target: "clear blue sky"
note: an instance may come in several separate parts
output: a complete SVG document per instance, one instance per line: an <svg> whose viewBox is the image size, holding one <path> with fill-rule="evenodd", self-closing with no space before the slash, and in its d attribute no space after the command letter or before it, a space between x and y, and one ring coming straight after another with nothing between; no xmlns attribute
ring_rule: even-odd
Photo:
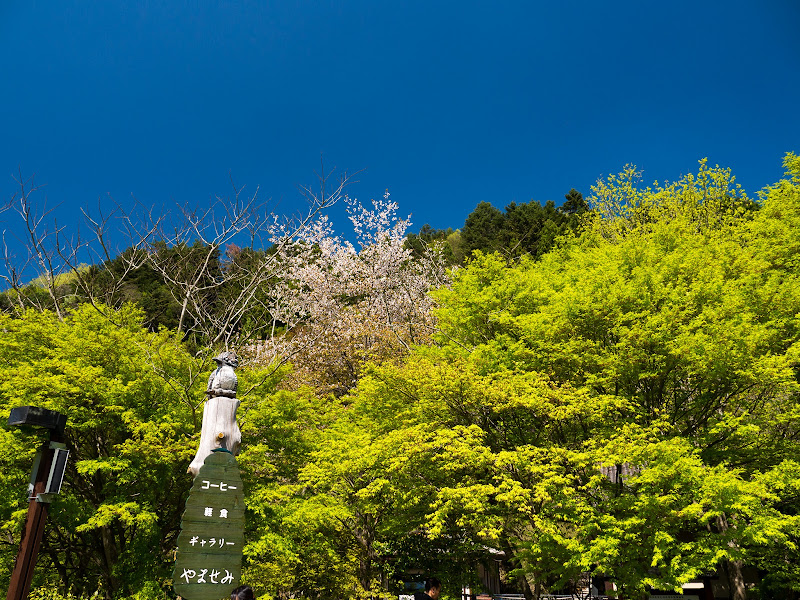
<svg viewBox="0 0 800 600"><path fill-rule="evenodd" d="M124 203L133 195L145 203L184 202L206 204L211 195L228 193L228 173L251 189L258 185L290 212L299 205L295 185L311 183L322 153L327 165L350 171L366 169L350 192L365 201L388 188L415 226L459 227L480 200L502 207L511 202L561 200L572 186L588 195L593 181L632 162L644 170L646 180L674 179L695 168L700 157L730 168L750 193L780 178L783 153L800 149L800 4L795 0L677 2L614 1L501 2L371 1L164 1L6 0L0 4L0 111L3 133L0 148L0 190L6 198L15 191L11 176L19 168L47 185L48 203L60 205L61 220L69 223L78 206L93 206L106 193Z"/></svg>

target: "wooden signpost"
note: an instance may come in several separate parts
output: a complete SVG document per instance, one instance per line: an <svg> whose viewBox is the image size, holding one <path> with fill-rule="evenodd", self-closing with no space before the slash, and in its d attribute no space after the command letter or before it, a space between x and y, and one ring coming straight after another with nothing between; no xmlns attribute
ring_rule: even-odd
<svg viewBox="0 0 800 600"><path fill-rule="evenodd" d="M235 456L238 452L241 438L236 420L236 411L240 402L236 399L237 379L233 369L239 364L234 352L224 352L214 359L219 366L209 378L200 442L197 453L189 468L195 476L182 519L173 578L174 592L187 600L218 600L228 595L239 585L244 542L244 496L242 482Z"/></svg>
<svg viewBox="0 0 800 600"><path fill-rule="evenodd" d="M193 482L182 521L182 530L178 538L177 557L173 574L173 587L178 595L191 600L217 600L228 595L239 584L244 540L244 497L241 479L235 457L230 452L221 450L210 453Z"/></svg>
<svg viewBox="0 0 800 600"><path fill-rule="evenodd" d="M238 365L238 359L234 352L224 352L214 358L218 366L210 375L206 392L207 397L204 407L200 443L195 457L187 470L196 476L208 455L215 449L223 448L238 456L241 439L241 435L236 419L236 413L240 403L236 398L238 379L234 370Z"/></svg>

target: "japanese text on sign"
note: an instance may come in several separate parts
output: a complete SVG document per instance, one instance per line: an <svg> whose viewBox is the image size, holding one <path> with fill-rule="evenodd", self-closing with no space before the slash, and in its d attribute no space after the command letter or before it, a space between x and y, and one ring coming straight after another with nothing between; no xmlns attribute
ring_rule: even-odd
<svg viewBox="0 0 800 600"><path fill-rule="evenodd" d="M221 491L235 490L238 488L235 486L233 486L221 481L219 484L214 484L209 481L211 480L202 480L203 485L202 485L201 489L206 490L213 488L217 488Z"/></svg>
<svg viewBox="0 0 800 600"><path fill-rule="evenodd" d="M200 583L227 584L233 582L233 574L225 568L224 570L225 574L219 581L218 579L222 574L222 572L215 569L200 569L199 572L192 569L184 568L181 578L185 580L186 583ZM208 573L208 580L205 578ZM196 578L193 582L192 580Z"/></svg>
<svg viewBox="0 0 800 600"><path fill-rule="evenodd" d="M235 545L234 542L226 542L224 538L220 538L201 539L197 536L193 536L190 540L189 544L194 547L195 545L199 543L201 547L205 547L207 543L211 547L215 546L219 547Z"/></svg>

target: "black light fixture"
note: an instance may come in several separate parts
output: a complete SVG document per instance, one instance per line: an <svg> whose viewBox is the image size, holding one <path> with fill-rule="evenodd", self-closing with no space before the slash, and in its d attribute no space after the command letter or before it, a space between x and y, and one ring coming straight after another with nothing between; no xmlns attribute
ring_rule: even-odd
<svg viewBox="0 0 800 600"><path fill-rule="evenodd" d="M45 480L45 488L34 496L37 502L51 502L54 495L59 493L62 485L67 463L69 452L62 440L67 419L66 415L54 411L33 406L24 406L11 409L8 421L9 426L40 428L48 430L50 439L45 447L53 452L49 470ZM34 486L42 457L42 450L40 450L35 459L28 491L28 499L33 499Z"/></svg>
<svg viewBox="0 0 800 600"><path fill-rule="evenodd" d="M40 544L44 534L44 528L50 504L53 498L61 489L69 452L64 442L64 432L67 419L66 415L50 410L32 406L22 406L11 410L8 420L8 426L43 429L48 430L48 441L42 445L35 460L28 492L28 510L20 542L20 546L10 579L7 600L26 600L29 592Z"/></svg>
<svg viewBox="0 0 800 600"><path fill-rule="evenodd" d="M8 426L23 426L43 428L63 435L67 419L66 415L50 410L33 406L20 406L12 409L9 416L8 421Z"/></svg>

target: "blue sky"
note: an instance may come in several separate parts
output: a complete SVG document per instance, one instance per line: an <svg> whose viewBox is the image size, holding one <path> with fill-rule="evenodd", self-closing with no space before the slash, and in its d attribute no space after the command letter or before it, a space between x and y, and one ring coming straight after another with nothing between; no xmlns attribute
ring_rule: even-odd
<svg viewBox="0 0 800 600"><path fill-rule="evenodd" d="M502 207L511 202L561 200L572 186L588 196L592 182L633 162L644 170L646 180L674 179L695 168L700 157L730 168L750 194L782 176L781 160L786 151L800 152L800 4L795 0L677 2L416 2L346 1L116 2L5 0L0 6L0 113L4 130L0 154L0 190L6 198L14 192L13 173L35 173L62 222L70 226L79 206L94 206L107 195L124 204L134 195L147 205L174 201L203 205L215 194L228 194L228 176L279 201L282 213L301 207L296 185L312 183L322 155L327 167L362 172L350 193L366 201L388 189L415 226L459 227L480 200Z"/></svg>

